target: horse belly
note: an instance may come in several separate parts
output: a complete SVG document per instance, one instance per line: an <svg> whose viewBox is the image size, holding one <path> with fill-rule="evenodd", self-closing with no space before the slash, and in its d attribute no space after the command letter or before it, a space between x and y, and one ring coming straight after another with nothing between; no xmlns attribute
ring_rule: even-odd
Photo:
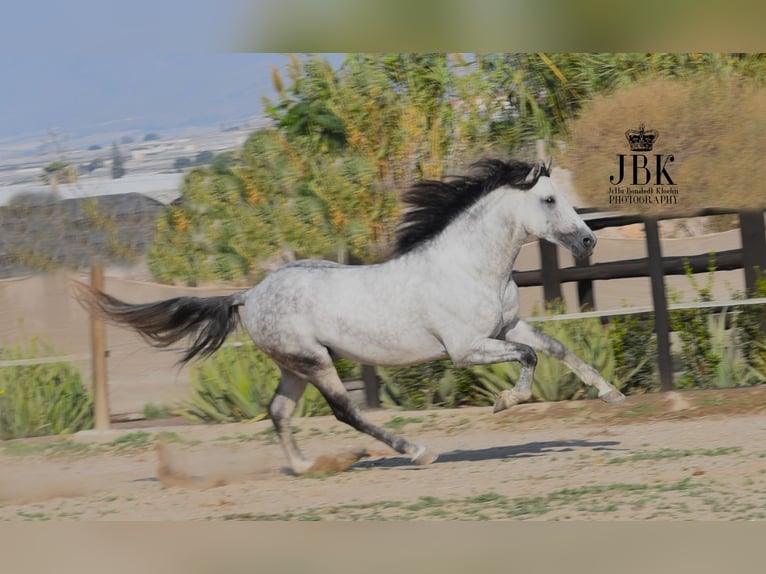
<svg viewBox="0 0 766 574"><path fill-rule="evenodd" d="M320 340L335 356L366 364L385 366L401 366L446 358L447 354L443 344L436 338L421 327L404 325L399 329L388 329L372 330L369 326L355 325L348 321L339 321L338 328L331 333L320 334Z"/></svg>

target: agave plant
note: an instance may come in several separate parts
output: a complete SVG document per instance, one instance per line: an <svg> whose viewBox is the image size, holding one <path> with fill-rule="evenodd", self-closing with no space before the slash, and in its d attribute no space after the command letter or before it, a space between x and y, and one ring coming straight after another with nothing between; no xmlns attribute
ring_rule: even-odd
<svg viewBox="0 0 766 574"><path fill-rule="evenodd" d="M82 381L79 371L71 364L64 362L28 364L0 367L0 439L20 438L47 435L73 433L93 426L93 399ZM55 355L53 348L34 337L28 342L22 343L0 350L0 360L23 360Z"/></svg>
<svg viewBox="0 0 766 574"><path fill-rule="evenodd" d="M593 366L607 380L620 389L624 388L634 375L639 372L650 358L648 355L631 370L621 376L610 339L608 327L601 324L598 318L561 321L546 321L542 326L543 331L559 340L586 363ZM552 401L568 400L595 396L597 390L584 387L580 380L561 362L555 358L540 354L533 382L533 400ZM516 363L502 363L498 364L474 367L480 386L480 390L487 398L493 398L504 390L512 389L520 373L520 366Z"/></svg>
<svg viewBox="0 0 766 574"><path fill-rule="evenodd" d="M718 359L714 363L710 381L702 382L704 386L723 388L761 383L766 382L766 374L763 370L749 364L746 359L740 351L735 329L727 328L727 311L724 307L719 313L708 317L708 325L711 354Z"/></svg>
<svg viewBox="0 0 766 574"><path fill-rule="evenodd" d="M224 347L192 370L192 385L188 396L182 403L180 411L182 415L194 421L207 422L229 422L265 419L268 415L268 405L279 383L279 371L275 364L263 353L252 345L245 342L240 342ZM313 416L330 413L323 398L313 386L309 386L296 407L295 416Z"/></svg>

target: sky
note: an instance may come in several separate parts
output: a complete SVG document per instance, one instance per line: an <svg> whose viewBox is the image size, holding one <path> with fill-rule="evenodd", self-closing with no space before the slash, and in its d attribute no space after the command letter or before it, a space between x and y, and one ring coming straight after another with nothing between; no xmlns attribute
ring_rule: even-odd
<svg viewBox="0 0 766 574"><path fill-rule="evenodd" d="M443 2L431 0L413 12L411 0L396 0L393 21L353 0L10 0L4 2L0 22L0 140L21 134L54 131L78 135L108 123L160 129L190 122L217 122L261 114L261 96L272 94L270 68L286 64L287 56L271 53L245 53L249 50L315 49L317 45L341 50L350 45L367 50L419 50L448 44L453 51L497 51L506 38L516 39L523 51L537 51L542 37L547 49L603 50L605 45L634 51L636 43L610 41L610 34L624 35L624 28L603 25L603 0L574 3L561 1L558 10L545 14L522 12L520 6L536 4L542 11L551 2L525 3L520 0L475 0L467 12L455 8L460 2L446 2L453 9L435 8ZM728 4L713 15L697 16L697 25L681 35L675 24L689 20L688 10L657 20L654 10L638 11L634 17L650 18L653 42L679 37L708 38L723 30L737 38L754 38L762 50L761 18L748 17L748 13L729 9ZM646 49L646 27L634 21L628 30L635 30L642 50ZM748 50L749 43L728 42L727 47ZM552 15L564 28L550 28ZM599 17L591 19L585 5L593 9ZM708 26L704 35L696 36L699 26ZM660 52L677 45L661 43ZM420 29L439 33L433 38ZM738 16L737 26L726 18ZM547 32L540 36L539 25Z"/></svg>
<svg viewBox="0 0 766 574"><path fill-rule="evenodd" d="M54 132L75 137L107 130L168 128L186 124L209 125L263 114L262 96L273 96L271 67L283 67L289 60L285 54L226 51L236 31L244 0L136 0L124 1L84 0L18 0L4 3L0 27L0 138Z"/></svg>
<svg viewBox="0 0 766 574"><path fill-rule="evenodd" d="M93 52L89 53L34 53L12 56L0 55L0 138L30 132L53 130L81 135L95 130L133 128L160 129L185 123L216 122L258 115L263 112L262 97L274 95L271 80L271 66L282 67L288 60L285 55L236 53Z"/></svg>

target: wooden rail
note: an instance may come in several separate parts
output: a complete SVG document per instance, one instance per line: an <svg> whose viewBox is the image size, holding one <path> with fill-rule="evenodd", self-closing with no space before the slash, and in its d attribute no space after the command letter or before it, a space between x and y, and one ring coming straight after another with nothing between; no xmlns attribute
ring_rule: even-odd
<svg viewBox="0 0 766 574"><path fill-rule="evenodd" d="M674 388L669 336L670 323L664 275L685 274L687 265L693 273L707 272L712 262L716 270L744 269L746 293L752 298L760 271L766 271L766 232L763 210L738 211L707 208L687 217L734 214L739 217L742 248L713 254L667 257L662 256L658 228L658 220L683 218L672 214L656 217L643 217L637 214L601 213L591 209L577 210L592 230L642 223L645 229L648 254L646 258L590 264L588 258L576 260L575 266L559 269L555 245L540 239L541 270L513 272L513 280L521 287L542 286L546 303L562 299L561 283L574 281L578 282L578 298L581 309L595 309L592 282L598 280L620 279L650 276L660 379L662 391ZM602 318L610 313L601 313Z"/></svg>

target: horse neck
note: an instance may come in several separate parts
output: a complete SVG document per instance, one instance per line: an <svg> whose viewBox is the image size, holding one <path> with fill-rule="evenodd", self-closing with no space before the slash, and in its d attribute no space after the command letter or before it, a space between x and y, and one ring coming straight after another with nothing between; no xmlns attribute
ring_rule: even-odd
<svg viewBox="0 0 766 574"><path fill-rule="evenodd" d="M491 193L476 204L444 230L443 234L433 245L433 249L438 250L448 265L460 268L481 276L483 281L496 281L503 285L508 282L516 258L528 234L518 220L519 208L516 194L521 192L503 190L496 193Z"/></svg>

